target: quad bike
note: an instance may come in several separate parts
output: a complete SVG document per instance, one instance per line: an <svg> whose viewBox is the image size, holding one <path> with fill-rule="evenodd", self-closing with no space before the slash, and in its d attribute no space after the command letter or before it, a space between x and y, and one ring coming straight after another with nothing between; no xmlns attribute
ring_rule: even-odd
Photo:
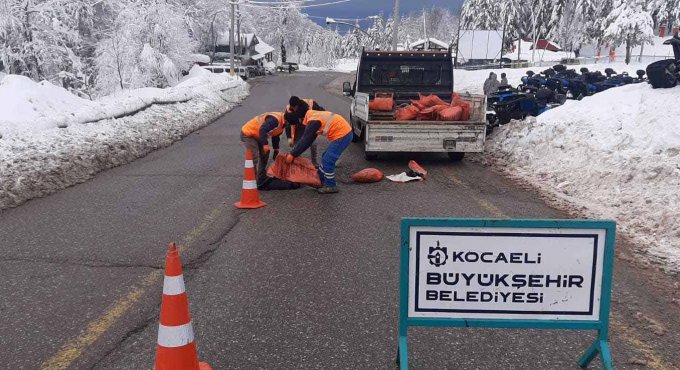
<svg viewBox="0 0 680 370"><path fill-rule="evenodd" d="M566 96L555 92L546 88L539 88L535 93L531 93L513 90L500 91L489 96L488 101L489 108L492 110L487 116L490 128L500 125L509 123L513 119L523 119L528 116L537 116L546 111L562 104L566 101Z"/></svg>
<svg viewBox="0 0 680 370"><path fill-rule="evenodd" d="M649 83L651 84L653 88L671 88L677 85L680 81L680 38L677 32L671 39L664 41L663 45L671 45L674 52L674 59L669 59L657 61L652 63L647 66L647 74Z"/></svg>

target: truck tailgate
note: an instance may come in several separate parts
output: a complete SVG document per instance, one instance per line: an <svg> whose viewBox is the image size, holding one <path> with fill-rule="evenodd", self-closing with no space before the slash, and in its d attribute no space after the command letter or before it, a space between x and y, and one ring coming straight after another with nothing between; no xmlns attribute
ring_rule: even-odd
<svg viewBox="0 0 680 370"><path fill-rule="evenodd" d="M369 122L366 127L366 152L482 152L486 128L486 124L441 124L427 124L411 122L410 124L401 123L395 124L387 124L383 121L376 125Z"/></svg>

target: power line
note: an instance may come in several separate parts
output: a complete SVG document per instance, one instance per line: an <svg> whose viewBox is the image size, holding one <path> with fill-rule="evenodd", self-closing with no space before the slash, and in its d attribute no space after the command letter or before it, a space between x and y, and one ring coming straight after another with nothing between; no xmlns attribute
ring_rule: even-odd
<svg viewBox="0 0 680 370"><path fill-rule="evenodd" d="M341 3L348 2L352 0L336 0L338 1L327 2L327 3L304 5L299 5L304 3L308 1L290 2L273 2L268 5L262 3L258 3L249 1L240 5L248 7L257 8L282 9L296 8L298 9L316 7L331 5ZM284 6L276 6L280 4ZM291 4L293 6L287 6Z"/></svg>

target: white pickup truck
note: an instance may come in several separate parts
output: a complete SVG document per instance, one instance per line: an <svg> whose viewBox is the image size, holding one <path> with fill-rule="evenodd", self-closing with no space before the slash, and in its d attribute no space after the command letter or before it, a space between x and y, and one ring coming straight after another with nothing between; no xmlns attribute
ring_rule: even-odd
<svg viewBox="0 0 680 370"><path fill-rule="evenodd" d="M403 121L395 120L393 112L373 111L369 110L369 101L375 98L375 93L392 93L394 97L395 107L410 103L410 99L418 99L418 93L437 95L445 100L450 101L453 90L453 64L450 52L396 51L362 51L354 84L343 82L343 93L352 97L350 112L350 121L355 135L354 142L363 142L366 160L375 159L380 152L446 152L452 160L461 160L467 152L482 152L486 133L486 97L482 95L460 94L471 106L471 115L469 121Z"/></svg>

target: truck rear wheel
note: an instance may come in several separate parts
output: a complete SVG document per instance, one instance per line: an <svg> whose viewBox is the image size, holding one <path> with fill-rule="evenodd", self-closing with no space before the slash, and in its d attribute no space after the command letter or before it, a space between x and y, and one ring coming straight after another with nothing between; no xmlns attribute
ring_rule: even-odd
<svg viewBox="0 0 680 370"><path fill-rule="evenodd" d="M460 161L464 158L465 154L465 152L448 152L447 154L452 161Z"/></svg>

